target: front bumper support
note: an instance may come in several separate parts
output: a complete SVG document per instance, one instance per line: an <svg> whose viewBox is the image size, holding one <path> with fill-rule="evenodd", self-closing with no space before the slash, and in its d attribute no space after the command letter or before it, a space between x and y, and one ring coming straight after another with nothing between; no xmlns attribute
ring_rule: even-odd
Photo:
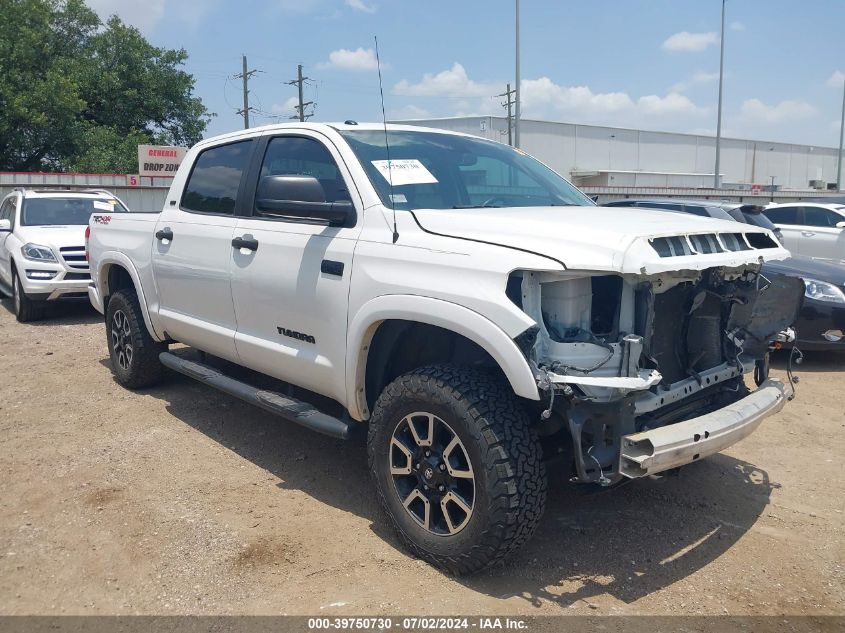
<svg viewBox="0 0 845 633"><path fill-rule="evenodd" d="M684 465L721 451L752 433L764 418L781 410L785 404L784 385L780 380L768 379L757 390L738 401L711 413L688 420L647 431L623 436L620 457L620 474L630 478L636 478L661 472Z"/></svg>

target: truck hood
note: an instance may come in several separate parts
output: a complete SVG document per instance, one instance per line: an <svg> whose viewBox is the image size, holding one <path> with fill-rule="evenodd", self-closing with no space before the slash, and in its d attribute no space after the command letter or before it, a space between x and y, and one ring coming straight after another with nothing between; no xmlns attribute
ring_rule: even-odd
<svg viewBox="0 0 845 633"><path fill-rule="evenodd" d="M19 226L16 230L19 238L25 243L32 243L51 247L57 255L61 247L84 246L86 225L60 225L56 226Z"/></svg>
<svg viewBox="0 0 845 633"><path fill-rule="evenodd" d="M789 252L780 246L769 231L752 225L682 214L673 214L647 209L611 207L544 207L451 209L416 209L413 214L422 230L439 235L487 243L534 253L554 259L569 269L644 274L683 270L699 270L718 266L735 267L789 257ZM686 236L715 235L745 235L762 234L772 238L773 245L763 248L753 248L747 242L742 245L744 250L707 253L696 252ZM651 242L657 238L671 238L679 237L689 252L662 256Z"/></svg>

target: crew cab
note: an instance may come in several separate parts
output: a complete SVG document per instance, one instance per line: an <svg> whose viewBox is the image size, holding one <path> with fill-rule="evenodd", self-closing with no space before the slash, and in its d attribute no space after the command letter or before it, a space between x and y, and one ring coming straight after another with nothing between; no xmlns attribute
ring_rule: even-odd
<svg viewBox="0 0 845 633"><path fill-rule="evenodd" d="M87 290L90 280L84 246L84 235L91 215L96 211L106 211L110 214L129 212L124 204L107 190L89 190L77 191L50 189L40 190L20 188L7 195L0 204L0 292L12 296L17 321L26 322L40 319L48 302L67 299L87 299Z"/></svg>
<svg viewBox="0 0 845 633"><path fill-rule="evenodd" d="M785 386L765 374L769 340L797 317L805 287L800 280L758 273L763 262L789 257L768 229L653 210L600 208L563 178L519 149L462 134L400 125L340 124L293 123L251 129L203 141L191 149L179 169L160 214L94 215L90 222L91 303L105 315L107 344L116 381L132 389L159 382L168 367L324 434L345 438L364 432L375 491L391 523L411 552L456 574L476 571L517 549L534 532L546 501L546 459L563 456L571 465L571 481L605 487L684 466L732 445L784 406ZM221 369L214 356L286 383L288 388L268 391ZM203 354L167 349L177 341ZM756 388L747 388L744 375L755 370Z"/></svg>

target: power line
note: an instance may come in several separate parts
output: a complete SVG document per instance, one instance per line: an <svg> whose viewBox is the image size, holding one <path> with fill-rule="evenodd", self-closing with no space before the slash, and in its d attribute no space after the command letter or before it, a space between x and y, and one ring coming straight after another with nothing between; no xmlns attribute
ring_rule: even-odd
<svg viewBox="0 0 845 633"><path fill-rule="evenodd" d="M514 122L513 107L515 104L515 97L516 91L511 88L511 84L507 83L505 92L494 96L494 98L505 97L506 101L500 104L507 109L508 133L508 144L513 146L513 132Z"/></svg>
<svg viewBox="0 0 845 633"><path fill-rule="evenodd" d="M238 110L237 113L243 116L244 122L244 129L248 129L250 126L249 113L256 111L249 106L249 94L248 85L249 79L253 77L256 73L261 72L255 69L248 70L247 58L246 55L242 55L242 72L233 76L234 79L242 79L243 87L243 108Z"/></svg>
<svg viewBox="0 0 845 633"><path fill-rule="evenodd" d="M304 102L303 87L306 81L311 81L310 77L303 77L302 71L303 67L300 63L297 67L297 79L286 82L289 85L296 85L298 89L298 103L295 107L297 114L289 117L293 119L299 119L302 123L315 114L313 110L309 113L306 113L305 108L308 106L316 106L315 102L313 101Z"/></svg>

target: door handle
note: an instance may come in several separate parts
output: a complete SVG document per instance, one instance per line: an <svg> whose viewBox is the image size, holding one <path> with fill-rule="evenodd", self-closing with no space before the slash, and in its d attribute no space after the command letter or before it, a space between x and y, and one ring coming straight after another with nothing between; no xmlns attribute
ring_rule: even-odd
<svg viewBox="0 0 845 633"><path fill-rule="evenodd" d="M802 231L802 235L807 237L814 236L815 234L815 232L806 231Z"/></svg>
<svg viewBox="0 0 845 633"><path fill-rule="evenodd" d="M231 243L233 248L238 249L245 249L253 251L257 251L258 247L258 240L254 238L250 237L243 236L232 239Z"/></svg>
<svg viewBox="0 0 845 633"><path fill-rule="evenodd" d="M169 227L165 227L165 228L158 231L155 234L156 239L160 240L160 241L164 240L173 241L174 235L172 231Z"/></svg>

